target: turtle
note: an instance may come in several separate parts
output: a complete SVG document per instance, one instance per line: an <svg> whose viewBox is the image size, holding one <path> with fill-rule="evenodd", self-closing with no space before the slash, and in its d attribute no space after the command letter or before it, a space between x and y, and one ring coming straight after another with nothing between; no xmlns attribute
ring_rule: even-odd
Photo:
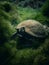
<svg viewBox="0 0 49 65"><path fill-rule="evenodd" d="M13 36L14 37L17 35L20 38L20 41L24 41L20 43L23 43L27 45L27 43L28 43L29 46L30 46L30 43L34 43L35 46L37 46L38 45L39 46L38 42L40 43L43 42L47 37L48 36L48 30L49 28L46 25L41 24L39 21L36 21L36 20L26 20L21 22L21 23L20 23L16 27L17 32ZM27 42L26 41L27 40ZM37 42L37 41L39 41ZM32 44L31 45L32 46ZM37 42L37 43L36 42ZM23 47L24 47L24 46Z"/></svg>

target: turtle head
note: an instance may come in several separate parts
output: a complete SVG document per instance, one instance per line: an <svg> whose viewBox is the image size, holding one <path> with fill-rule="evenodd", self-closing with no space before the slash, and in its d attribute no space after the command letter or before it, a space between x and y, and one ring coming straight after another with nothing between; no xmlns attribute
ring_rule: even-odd
<svg viewBox="0 0 49 65"><path fill-rule="evenodd" d="M17 28L17 34L20 38L21 37L24 35L25 29L24 27L20 27L22 28Z"/></svg>
<svg viewBox="0 0 49 65"><path fill-rule="evenodd" d="M15 33L11 36L11 40L12 39L16 38L16 36L23 36L24 31L25 33L25 28L23 27L21 28L17 28Z"/></svg>

